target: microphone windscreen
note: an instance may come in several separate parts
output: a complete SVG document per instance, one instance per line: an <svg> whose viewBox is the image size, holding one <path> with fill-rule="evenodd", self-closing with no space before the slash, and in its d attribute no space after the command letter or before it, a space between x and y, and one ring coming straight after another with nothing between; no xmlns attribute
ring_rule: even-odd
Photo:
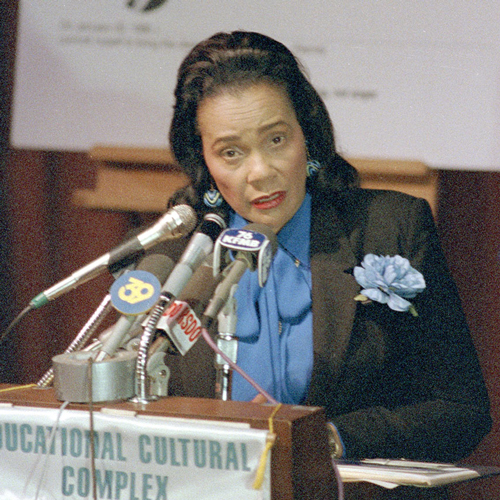
<svg viewBox="0 0 500 500"><path fill-rule="evenodd" d="M189 304L195 314L200 315L207 305L213 295L216 288L223 276L219 273L215 278L213 275L213 268L211 264L213 256L211 254L202 265L198 268L182 291L178 298L179 301L183 301Z"/></svg>
<svg viewBox="0 0 500 500"><path fill-rule="evenodd" d="M202 223L200 224L199 231L206 235L210 237L213 242L218 238L220 234L227 226L226 222L222 216L216 213L209 213L204 216Z"/></svg>
<svg viewBox="0 0 500 500"><path fill-rule="evenodd" d="M174 267L174 261L169 257L165 255L161 254L152 254L148 255L141 260L137 266L137 270L145 271L150 273L157 277L160 282L161 283L165 282L170 273Z"/></svg>
<svg viewBox="0 0 500 500"><path fill-rule="evenodd" d="M197 216L195 210L191 206L187 205L176 205L166 214L170 213L178 226L177 230L179 236L183 236L190 233L195 229L197 222ZM171 222L164 225L169 228L173 225ZM178 219L175 219L177 215Z"/></svg>

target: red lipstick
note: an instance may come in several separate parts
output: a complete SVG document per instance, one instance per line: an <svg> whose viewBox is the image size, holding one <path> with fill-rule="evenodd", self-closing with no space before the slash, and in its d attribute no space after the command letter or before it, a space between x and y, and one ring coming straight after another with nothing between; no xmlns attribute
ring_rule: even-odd
<svg viewBox="0 0 500 500"><path fill-rule="evenodd" d="M286 196L286 191L279 191L271 194L271 195L258 198L252 201L251 204L256 208L261 210L265 210L274 208L278 206L282 203Z"/></svg>

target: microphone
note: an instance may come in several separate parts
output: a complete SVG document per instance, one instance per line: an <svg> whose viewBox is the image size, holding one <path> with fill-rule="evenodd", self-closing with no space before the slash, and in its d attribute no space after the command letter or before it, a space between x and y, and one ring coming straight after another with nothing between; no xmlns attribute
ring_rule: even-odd
<svg viewBox="0 0 500 500"><path fill-rule="evenodd" d="M229 251L229 256L233 258L232 262L224 269L223 273L225 277L217 287L213 296L204 312L201 320L204 327L208 329L210 324L224 306L231 292L233 285L237 284L246 270L258 271L259 286L264 286L268 276L273 257L277 249L277 237L269 227L262 224L252 223L241 229L228 229L222 233L216 243L214 251L214 273L219 273L222 249Z"/></svg>
<svg viewBox="0 0 500 500"><path fill-rule="evenodd" d="M198 231L192 236L190 241L179 261L175 266L162 289L160 299L146 325L151 332L153 328L169 330L168 324L183 313L183 325L195 317L190 313L189 306L181 301L175 300L187 286L194 274L211 253L216 240L226 225L224 219L216 213L210 213L206 215ZM208 264L202 267L196 280L192 280L197 284L188 288L187 293L192 295L193 291L197 294L201 291L206 290L205 281L207 277L213 275L212 267ZM185 342L177 342L176 339L172 339L176 349L184 355L192 344L185 345ZM188 339L181 332L178 338ZM203 300L199 297L198 301Z"/></svg>
<svg viewBox="0 0 500 500"><path fill-rule="evenodd" d="M147 312L153 307L160 294L161 283L165 281L175 265L171 258L161 254L154 254L146 257L140 262L135 271L128 272L115 281L110 290L111 302L116 309L123 313L113 327L109 334L105 336L100 350L95 361L97 362L113 356L119 347L135 336L136 332L140 329Z"/></svg>
<svg viewBox="0 0 500 500"><path fill-rule="evenodd" d="M170 353L185 355L196 342L200 336L202 326L199 318L209 302L222 277L220 273L214 276L213 267L213 255L211 254L195 272L177 299L173 301L160 318L156 328L164 332L167 336L162 349L168 349Z"/></svg>
<svg viewBox="0 0 500 500"><path fill-rule="evenodd" d="M151 396L148 392L148 380L146 374L146 369L148 358L148 353L159 321L164 312L172 303L180 292L187 284L194 272L202 263L211 252L213 247L213 242L226 226L224 219L216 214L206 214L200 228L191 239L179 262L175 267L162 289L160 297L152 310L146 323L139 343L135 377L137 401L147 401Z"/></svg>
<svg viewBox="0 0 500 500"><path fill-rule="evenodd" d="M271 263L277 248L277 237L269 227L259 224L250 224L241 230L229 229L222 233L216 242L211 267L209 259L200 267L177 300L172 303L158 323L169 339L162 338L161 350L173 346L175 352L185 355L201 335L216 354L215 363L217 373L215 392L217 398L227 400L231 398L232 369L236 371L271 402L278 403L243 371L236 364L238 342L234 334L236 330L236 304L234 292L240 279L246 270L258 270L259 285L264 286L267 280ZM135 379L142 383L137 384L139 401L147 400L146 378L139 376L143 373L137 370ZM219 322L219 334L215 345L207 330L216 315ZM222 272L219 272L221 260L227 261L233 259ZM199 315L208 299L208 305L200 320ZM192 295L188 294L188 289L193 291Z"/></svg>
<svg viewBox="0 0 500 500"><path fill-rule="evenodd" d="M221 216L215 213L210 213L204 216L204 219L196 233L192 237L181 257L171 273L161 291L170 298L174 298L178 296L190 280L194 272L203 262L213 250L214 244L220 234L226 227L226 222Z"/></svg>
<svg viewBox="0 0 500 500"><path fill-rule="evenodd" d="M187 205L179 205L173 207L167 212L152 226L136 236L78 270L65 279L52 286L32 299L29 306L33 309L41 307L56 298L99 275L107 269L113 273L128 265L133 260L147 249L160 242L170 239L175 239L187 235L194 229L197 217L193 208Z"/></svg>

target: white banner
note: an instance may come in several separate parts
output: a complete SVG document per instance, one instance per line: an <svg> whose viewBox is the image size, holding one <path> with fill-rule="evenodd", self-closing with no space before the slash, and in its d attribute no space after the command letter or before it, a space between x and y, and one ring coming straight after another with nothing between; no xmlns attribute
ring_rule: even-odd
<svg viewBox="0 0 500 500"><path fill-rule="evenodd" d="M108 414L96 412L94 418L95 489L98 499L129 500L217 500L224 499L253 500L270 499L270 465L268 460L262 488L256 491L252 486L259 461L266 442L267 431L252 429L246 425L229 423ZM89 413L83 411L20 407L0 407L0 498L6 500L92 499L94 491Z"/></svg>
<svg viewBox="0 0 500 500"><path fill-rule="evenodd" d="M219 30L245 29L259 31L283 41L300 57L331 112L341 152L346 156L419 160L437 168L500 169L500 3L445 0L412 2L356 0L288 0L220 1L150 0L21 0L19 23L11 142L17 148L85 151L98 144L114 146L166 147L177 67L191 46Z"/></svg>

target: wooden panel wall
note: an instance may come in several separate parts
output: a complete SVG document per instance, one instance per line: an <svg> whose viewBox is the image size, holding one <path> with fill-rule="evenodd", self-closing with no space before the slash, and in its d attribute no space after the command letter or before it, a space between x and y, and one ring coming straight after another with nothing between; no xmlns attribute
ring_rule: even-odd
<svg viewBox="0 0 500 500"><path fill-rule="evenodd" d="M441 193L439 207L439 228L445 253L461 294L464 308L481 361L492 405L493 430L470 458L468 462L500 465L500 261L499 257L500 243L500 173L448 171L441 173ZM488 500L500 498L500 478L491 478L454 487L454 499L465 500Z"/></svg>

